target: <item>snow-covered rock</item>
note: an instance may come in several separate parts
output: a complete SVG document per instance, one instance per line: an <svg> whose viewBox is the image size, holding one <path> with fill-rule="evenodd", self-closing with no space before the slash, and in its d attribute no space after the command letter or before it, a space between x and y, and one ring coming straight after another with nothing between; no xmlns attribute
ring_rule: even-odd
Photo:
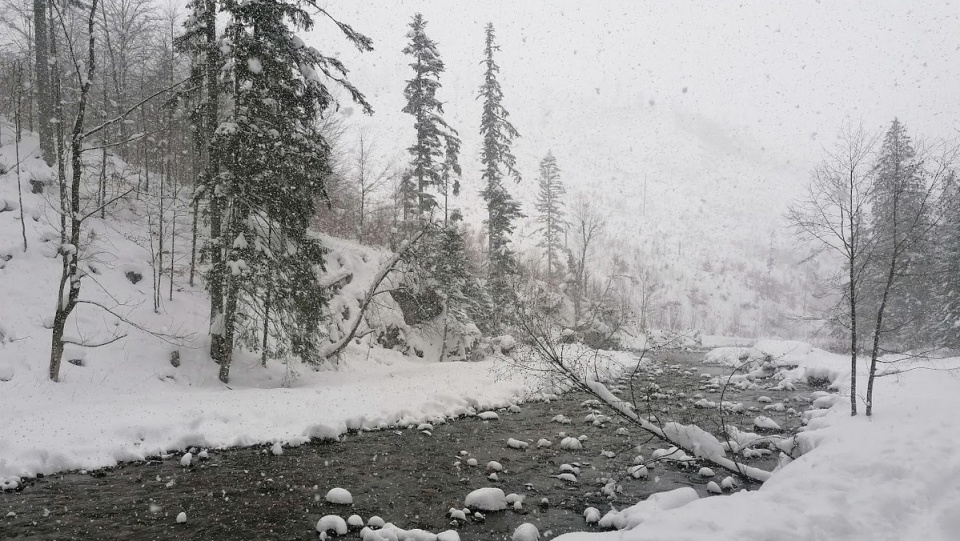
<svg viewBox="0 0 960 541"><path fill-rule="evenodd" d="M490 420L499 420L500 418L496 412L492 411L485 411L478 414L478 418L489 421Z"/></svg>
<svg viewBox="0 0 960 541"><path fill-rule="evenodd" d="M184 467L189 467L191 464L193 456L192 453L188 452L181 457L180 461L180 465Z"/></svg>
<svg viewBox="0 0 960 541"><path fill-rule="evenodd" d="M594 507L587 507L583 513L584 517L587 524L595 524L599 522L601 517L600 511Z"/></svg>
<svg viewBox="0 0 960 541"><path fill-rule="evenodd" d="M506 497L504 493L500 488L490 487L485 487L473 491L468 494L464 501L466 507L483 511L499 511L504 510L507 506Z"/></svg>
<svg viewBox="0 0 960 541"><path fill-rule="evenodd" d="M367 522L367 526L374 528L381 528L385 525L385 521L379 516L375 515L369 518Z"/></svg>
<svg viewBox="0 0 960 541"><path fill-rule="evenodd" d="M778 431L782 430L779 424L772 419L768 417L760 415L756 417L753 422L754 427L759 430L765 430Z"/></svg>
<svg viewBox="0 0 960 541"><path fill-rule="evenodd" d="M185 512L181 512L177 515L176 520L178 524L186 523L187 521L187 516Z"/></svg>
<svg viewBox="0 0 960 541"><path fill-rule="evenodd" d="M529 443L519 440L512 438L508 438L507 442L507 446L516 449L524 450L529 447Z"/></svg>
<svg viewBox="0 0 960 541"><path fill-rule="evenodd" d="M338 487L329 490L324 498L327 502L339 505L350 505L354 502L351 493L345 489Z"/></svg>
<svg viewBox="0 0 960 541"><path fill-rule="evenodd" d="M486 466L486 469L489 471L500 472L504 470L502 464L496 461L489 461Z"/></svg>
<svg viewBox="0 0 960 541"><path fill-rule="evenodd" d="M525 523L517 527L512 536L512 541L539 541L540 537L540 532L532 523Z"/></svg>
<svg viewBox="0 0 960 541"><path fill-rule="evenodd" d="M637 479L645 479L648 475L648 470L646 466L642 464L638 465L635 465L628 468L628 474Z"/></svg>
<svg viewBox="0 0 960 541"><path fill-rule="evenodd" d="M561 440L560 448L564 450L582 450L582 445L579 439L571 437L566 437Z"/></svg>
<svg viewBox="0 0 960 541"><path fill-rule="evenodd" d="M736 487L736 482L731 476L727 476L722 480L720 484L721 488L727 490L731 490Z"/></svg>
<svg viewBox="0 0 960 541"><path fill-rule="evenodd" d="M478 460L475 458L468 458L466 462L468 466L472 466L474 467L478 466Z"/></svg>
<svg viewBox="0 0 960 541"><path fill-rule="evenodd" d="M548 448L552 447L552 443L549 439L542 438L538 440L537 444L537 448Z"/></svg>
<svg viewBox="0 0 960 541"><path fill-rule="evenodd" d="M718 494L722 493L722 489L721 488L716 482L712 481L711 481L709 482L708 482L706 487L707 491L714 494Z"/></svg>
<svg viewBox="0 0 960 541"><path fill-rule="evenodd" d="M578 481L576 476L572 473L561 473L555 477L560 480L572 483L577 483Z"/></svg>
<svg viewBox="0 0 960 541"><path fill-rule="evenodd" d="M283 451L282 446L280 442L277 442L272 445L271 449L271 453L276 456L282 455Z"/></svg>
<svg viewBox="0 0 960 541"><path fill-rule="evenodd" d="M355 514L348 517L347 522L348 527L355 529L359 529L364 526L364 522L362 518L358 515Z"/></svg>
<svg viewBox="0 0 960 541"><path fill-rule="evenodd" d="M446 530L441 532L436 535L436 541L460 541L460 537L457 531L453 530Z"/></svg>
<svg viewBox="0 0 960 541"><path fill-rule="evenodd" d="M341 517L337 515L325 515L319 519L316 525L316 532L323 533L333 531L338 535L345 535L348 531L348 527L346 521Z"/></svg>
<svg viewBox="0 0 960 541"><path fill-rule="evenodd" d="M710 477L714 477L715 473L711 468L707 467L703 467L699 470L698 474L702 477L708 478Z"/></svg>

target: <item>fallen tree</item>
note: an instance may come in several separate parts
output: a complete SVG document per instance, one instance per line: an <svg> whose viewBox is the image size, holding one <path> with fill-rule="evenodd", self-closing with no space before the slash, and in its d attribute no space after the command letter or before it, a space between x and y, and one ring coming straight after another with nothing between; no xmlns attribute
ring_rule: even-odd
<svg viewBox="0 0 960 541"><path fill-rule="evenodd" d="M382 263L365 293L359 304L359 308L352 315L351 319L346 326L347 332L339 339L323 348L320 353L323 358L328 360L337 357L355 337L363 321L367 310L376 295L380 293L379 289L381 284L396 266L409 252L414 245L428 232L424 230L416 234L413 238L406 242L390 257Z"/></svg>
<svg viewBox="0 0 960 541"><path fill-rule="evenodd" d="M603 381L612 375L606 367L601 365L601 352L580 345L568 344L562 340L563 326L557 319L537 310L537 301L531 298L527 303L518 307L518 323L526 350L533 356L519 362L521 370L536 374L555 383L558 378L570 387L584 392L598 400L602 405L637 428L689 455L754 480L762 482L770 478L771 472L743 464L726 456L726 450L715 436L695 425L661 421L658 416L644 417L637 413L636 398L632 401L621 399L609 390ZM638 374L644 358L653 348L645 348L640 354L635 366L629 376L634 376ZM611 337L619 331L621 326L612 326L609 331Z"/></svg>

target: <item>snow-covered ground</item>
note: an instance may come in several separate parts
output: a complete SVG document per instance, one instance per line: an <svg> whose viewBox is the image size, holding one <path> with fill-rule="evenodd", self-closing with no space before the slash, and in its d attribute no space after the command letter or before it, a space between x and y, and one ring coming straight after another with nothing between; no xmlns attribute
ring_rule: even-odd
<svg viewBox="0 0 960 541"><path fill-rule="evenodd" d="M37 140L28 134L21 145L20 182L28 249L23 251L13 132L4 122L0 144L0 160L8 171L0 177L0 410L0 481L10 484L16 477L73 469L102 467L189 447L221 447L267 443L298 444L309 438L337 436L348 429L441 421L446 417L508 405L525 391L520 378L491 360L475 363L440 363L409 356L367 344L351 344L338 362L317 370L307 365L271 360L265 369L253 354L237 354L228 386L218 382L217 367L207 355L208 302L199 280L195 288L187 285L185 248L189 238L179 238L173 299L169 301L169 275L161 276L162 300L160 310L153 310L147 206L150 198L118 202L111 207L112 220L91 219L81 254L86 273L80 296L106 305L136 325L125 323L94 307L79 306L67 329L67 338L95 342L127 336L102 348L67 347L58 384L48 380L50 325L60 272L58 218L51 208L51 186L42 194L31 193L30 180L51 181L53 172L36 155ZM355 277L338 298L336 307L353 304L385 255L378 250L332 239L328 270L334 276L347 270ZM126 182L135 182L136 173L114 159L110 171L123 175ZM179 217L180 233L188 234L188 217ZM375 315L380 318L398 318L387 309ZM174 350L179 354L179 367L170 362ZM135 283L128 278L130 272L141 276ZM164 336L139 331L138 326Z"/></svg>
<svg viewBox="0 0 960 541"><path fill-rule="evenodd" d="M804 454L773 475L759 490L699 499L667 498L668 506L643 502L621 514L629 518L626 530L598 533L574 533L558 536L557 541L724 540L953 540L960 539L960 446L960 377L947 369L960 366L960 358L912 363L901 373L879 378L876 384L874 417L849 416L849 402L843 399L830 409L811 412L809 424L799 437ZM766 342L744 351L777 354L782 365L798 365L788 373L828 379L841 386L849 384L849 358L827 353L797 342ZM743 352L725 348L708 356L715 362L740 358Z"/></svg>

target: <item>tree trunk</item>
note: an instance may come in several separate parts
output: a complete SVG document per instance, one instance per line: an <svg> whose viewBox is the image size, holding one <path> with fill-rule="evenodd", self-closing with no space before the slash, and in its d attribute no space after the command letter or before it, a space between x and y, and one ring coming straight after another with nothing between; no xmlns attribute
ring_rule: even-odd
<svg viewBox="0 0 960 541"><path fill-rule="evenodd" d="M45 162L51 167L54 163L55 154L54 137L54 95L50 74L49 63L50 59L48 6L46 0L33 0L34 33L35 45L35 89L39 115L38 124L41 150Z"/></svg>
<svg viewBox="0 0 960 541"><path fill-rule="evenodd" d="M58 305L55 316L52 331L50 360L49 363L49 379L55 382L59 382L59 373L64 349L63 336L66 320L68 314L64 313L60 306Z"/></svg>

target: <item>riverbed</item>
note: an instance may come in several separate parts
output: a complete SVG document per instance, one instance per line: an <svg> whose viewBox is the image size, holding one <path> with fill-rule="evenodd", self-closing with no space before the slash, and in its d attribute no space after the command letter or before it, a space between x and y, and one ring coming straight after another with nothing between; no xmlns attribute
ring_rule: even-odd
<svg viewBox="0 0 960 541"><path fill-rule="evenodd" d="M516 408L497 411L499 421L465 417L419 431L414 427L345 434L339 441L314 442L273 454L268 447L208 451L208 458L183 468L178 455L89 472L67 472L26 481L20 491L0 495L0 539L257 539L316 540L315 524L323 514L358 515L365 521L374 514L405 529L418 528L434 532L455 528L463 540L506 540L520 523L534 523L545 537L596 527L584 524L583 509L595 506L600 512L627 507L651 494L684 486L694 488L701 497L725 497L708 494L707 483L731 476L739 489L755 490L758 484L717 467L713 478L700 476L701 462L650 461L655 450L668 447L597 404L582 392L567 392L554 399L522 402ZM613 384L622 397L637 397L639 413L697 425L719 436L723 424L753 431L753 419L760 414L773 418L786 432L797 428L811 388L800 385L793 391L772 390L763 381L755 390L739 390L715 385L730 369L700 364L703 352L659 351L642 370ZM456 521L447 515L450 508L463 509L465 496L474 489L493 486L523 498L519 508ZM742 404L742 411L726 411L722 422L717 408L696 408L699 399L719 404L722 390L725 402ZM323 496L335 486L352 492L353 505L328 504ZM775 451L743 462L771 470L778 464ZM581 450L561 450L560 441L566 436L583 439ZM648 476L637 479L627 473L629 466L646 461ZM575 482L559 478L562 464L577 472ZM530 444L525 450L507 446L510 438ZM550 440L551 447L536 447L540 439ZM487 469L490 461L498 462L501 471ZM187 522L177 523L176 516L186 512ZM569 424L555 421L559 414L570 420Z"/></svg>

